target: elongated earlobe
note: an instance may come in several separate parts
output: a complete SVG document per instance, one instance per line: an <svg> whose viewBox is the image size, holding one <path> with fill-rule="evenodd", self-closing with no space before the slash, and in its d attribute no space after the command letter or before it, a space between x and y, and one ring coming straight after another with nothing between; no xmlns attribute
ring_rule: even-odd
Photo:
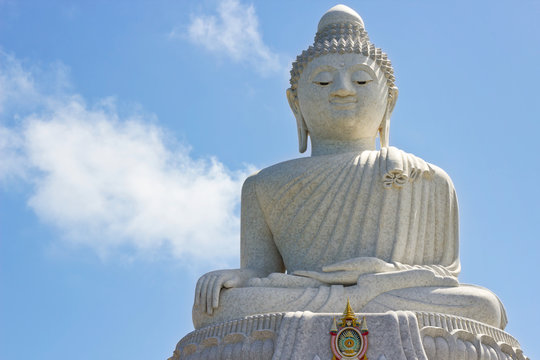
<svg viewBox="0 0 540 360"><path fill-rule="evenodd" d="M379 128L380 144L381 148L388 147L389 145L390 120L390 119L398 97L398 91L397 87L394 87L389 90L389 94L386 108L381 124Z"/></svg>
<svg viewBox="0 0 540 360"><path fill-rule="evenodd" d="M306 151L307 147L308 130L302 115L297 98L291 89L287 89L287 98L292 111L296 119L297 125L298 134L299 148L300 153L304 153Z"/></svg>
<svg viewBox="0 0 540 360"><path fill-rule="evenodd" d="M380 144L381 148L388 147L389 145L389 137L390 119L387 115L387 112L385 112L381 125L379 129Z"/></svg>

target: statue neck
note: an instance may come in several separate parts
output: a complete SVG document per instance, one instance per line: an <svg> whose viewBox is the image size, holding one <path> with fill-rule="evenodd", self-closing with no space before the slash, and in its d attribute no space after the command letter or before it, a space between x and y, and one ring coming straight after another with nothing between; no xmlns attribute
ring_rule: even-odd
<svg viewBox="0 0 540 360"><path fill-rule="evenodd" d="M311 156L316 156L337 154L342 153L357 152L359 153L366 150L376 150L375 141L375 137L371 137L367 138L363 138L351 140L344 140L322 139L311 138L311 145L312 149Z"/></svg>

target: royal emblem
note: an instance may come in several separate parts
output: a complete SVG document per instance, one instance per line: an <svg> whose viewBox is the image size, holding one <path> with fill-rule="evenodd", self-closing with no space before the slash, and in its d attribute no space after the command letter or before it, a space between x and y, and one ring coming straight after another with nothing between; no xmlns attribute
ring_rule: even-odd
<svg viewBox="0 0 540 360"><path fill-rule="evenodd" d="M337 324L335 317L330 331L331 339L331 349L334 356L331 360L350 359L368 360L366 354L368 346L368 332L365 317L359 322L351 308L349 300L347 300L346 308L340 321Z"/></svg>

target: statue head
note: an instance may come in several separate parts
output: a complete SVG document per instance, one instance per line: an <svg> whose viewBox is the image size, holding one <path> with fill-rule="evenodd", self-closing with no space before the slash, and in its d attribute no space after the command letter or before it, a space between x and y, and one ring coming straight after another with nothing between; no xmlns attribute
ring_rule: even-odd
<svg viewBox="0 0 540 360"><path fill-rule="evenodd" d="M370 42L362 19L355 11L344 5L337 5L326 12L319 22L314 44L302 52L292 64L290 87L287 91L288 100L297 122L300 152L306 151L308 135L320 138L324 137L337 140L352 140L363 137L375 137L379 132L381 148L388 146L390 118L398 96L398 90L394 83L395 79L391 63L386 54Z"/></svg>

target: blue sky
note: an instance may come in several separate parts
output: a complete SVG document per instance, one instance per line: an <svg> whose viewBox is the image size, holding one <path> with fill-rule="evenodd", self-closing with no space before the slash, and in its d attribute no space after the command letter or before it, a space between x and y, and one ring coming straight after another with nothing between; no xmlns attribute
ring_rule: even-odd
<svg viewBox="0 0 540 360"><path fill-rule="evenodd" d="M295 122L285 97L290 62L312 43L319 17L336 3L327 1L249 1L229 0L177 1L0 1L0 359L162 359L171 355L177 341L192 329L191 316L194 283L202 273L214 269L238 266L239 192L242 181L251 171L298 156ZM537 272L540 225L540 175L536 135L540 131L538 101L540 50L540 3L532 1L466 1L444 2L412 1L352 1L345 3L362 14L372 41L388 53L395 69L400 94L392 120L390 143L445 169L453 179L460 203L462 282L482 285L494 291L506 305L509 321L507 330L520 341L529 358L540 357L536 329L540 319L535 305L540 294Z"/></svg>

